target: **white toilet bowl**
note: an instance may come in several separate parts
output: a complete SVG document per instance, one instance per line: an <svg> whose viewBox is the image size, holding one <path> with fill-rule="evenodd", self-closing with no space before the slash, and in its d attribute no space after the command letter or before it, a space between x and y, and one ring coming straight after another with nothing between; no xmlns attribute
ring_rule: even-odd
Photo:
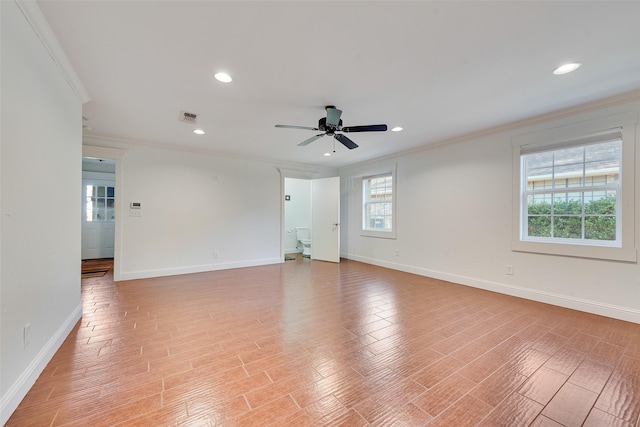
<svg viewBox="0 0 640 427"><path fill-rule="evenodd" d="M311 243L310 232L309 228L305 227L296 227L296 236L298 244L297 245L300 250L301 247L303 256L309 258L311 254L310 251Z"/></svg>

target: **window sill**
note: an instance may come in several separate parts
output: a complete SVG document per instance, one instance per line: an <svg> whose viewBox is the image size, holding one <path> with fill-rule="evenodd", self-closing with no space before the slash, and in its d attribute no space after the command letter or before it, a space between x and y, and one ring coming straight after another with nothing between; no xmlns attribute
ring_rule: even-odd
<svg viewBox="0 0 640 427"><path fill-rule="evenodd" d="M396 239L396 233L395 231L389 232L381 231L365 230L361 230L361 236L364 237L382 238L385 239Z"/></svg>
<svg viewBox="0 0 640 427"><path fill-rule="evenodd" d="M627 262L637 262L637 252L635 248L631 248L575 244L514 240L513 239L511 247L513 251L565 256Z"/></svg>

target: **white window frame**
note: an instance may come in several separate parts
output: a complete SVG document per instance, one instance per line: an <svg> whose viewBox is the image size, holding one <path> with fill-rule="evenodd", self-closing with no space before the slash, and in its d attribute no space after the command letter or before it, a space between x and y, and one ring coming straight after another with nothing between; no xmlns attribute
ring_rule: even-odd
<svg viewBox="0 0 640 427"><path fill-rule="evenodd" d="M637 252L635 246L635 149L637 113L633 112L609 117L596 119L558 128L517 136L512 140L513 166L513 189L512 242L511 246L514 251L633 262L637 261ZM622 155L619 179L619 190L617 195L619 218L616 242L563 239L538 239L525 237L523 230L527 209L526 198L523 194L523 175L522 155L530 152L550 150L584 144L591 136L603 133L619 127L622 138Z"/></svg>
<svg viewBox="0 0 640 427"><path fill-rule="evenodd" d="M362 191L361 202L361 236L378 238L397 239L396 224L397 213L396 206L397 195L396 190L397 186L396 173L396 167L392 168L394 169L381 171L374 173L368 174L362 177L361 187ZM366 222L366 214L365 207L366 203L365 182L368 179L378 177L386 176L390 174L392 181L392 194L391 203L392 207L391 222L391 230L386 231L380 230L373 230L365 228Z"/></svg>

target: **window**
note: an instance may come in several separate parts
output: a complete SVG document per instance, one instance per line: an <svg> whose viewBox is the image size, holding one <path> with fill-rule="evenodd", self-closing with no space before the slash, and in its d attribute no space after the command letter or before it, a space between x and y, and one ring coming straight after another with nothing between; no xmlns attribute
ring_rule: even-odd
<svg viewBox="0 0 640 427"><path fill-rule="evenodd" d="M380 237L395 238L394 215L394 175L392 171L378 175L363 177L363 214L362 225L363 235L374 237Z"/></svg>
<svg viewBox="0 0 640 427"><path fill-rule="evenodd" d="M85 222L96 222L115 221L115 188L112 186L90 185L86 185L85 210Z"/></svg>
<svg viewBox="0 0 640 427"><path fill-rule="evenodd" d="M597 121L593 123L529 135L522 140L514 139L514 200L518 205L514 212L514 236L511 249L522 251L632 261L636 259L634 244L634 216L633 207L635 126L620 124L614 127L595 129L597 125L604 126L612 124L610 119L601 124Z"/></svg>
<svg viewBox="0 0 640 427"><path fill-rule="evenodd" d="M609 243L619 246L620 237L617 225L620 221L620 210L618 206L620 188L621 136L619 130L606 141L522 155L523 183L522 201L527 204L522 210L523 239L539 239L546 240L569 239L585 244Z"/></svg>

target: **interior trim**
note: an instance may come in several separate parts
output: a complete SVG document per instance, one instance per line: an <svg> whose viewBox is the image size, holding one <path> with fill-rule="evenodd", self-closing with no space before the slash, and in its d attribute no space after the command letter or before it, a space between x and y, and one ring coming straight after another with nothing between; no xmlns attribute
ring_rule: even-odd
<svg viewBox="0 0 640 427"><path fill-rule="evenodd" d="M274 264L281 264L283 261L281 257L275 257L271 258L256 259L224 263L208 264L197 265L181 267L146 270L123 272L120 273L120 281L131 280L187 274L198 273L247 267L251 267Z"/></svg>
<svg viewBox="0 0 640 427"><path fill-rule="evenodd" d="M377 259L349 254L340 254L343 258L428 277L508 295L585 312L640 324L640 310L589 300L547 292L534 290L502 283L434 270L396 263L389 262Z"/></svg>
<svg viewBox="0 0 640 427"><path fill-rule="evenodd" d="M26 395L57 351L78 322L82 317L82 303L80 303L71 313L62 325L43 347L32 361L2 397L0 401L0 425L4 425Z"/></svg>
<svg viewBox="0 0 640 427"><path fill-rule="evenodd" d="M39 39L64 77L71 87L78 99L83 104L91 100L89 95L59 42L38 6L36 1L15 0L16 4Z"/></svg>

